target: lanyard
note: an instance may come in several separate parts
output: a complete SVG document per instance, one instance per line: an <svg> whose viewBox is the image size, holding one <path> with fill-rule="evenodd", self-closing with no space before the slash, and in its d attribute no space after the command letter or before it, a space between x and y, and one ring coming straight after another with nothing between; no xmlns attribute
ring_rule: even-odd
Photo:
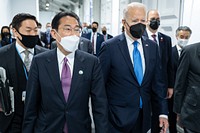
<svg viewBox="0 0 200 133"><path fill-rule="evenodd" d="M26 79L27 81L28 79L28 74L25 66L24 63L23 63L23 67ZM20 57L22 61L23 62L23 60L16 46L15 46L19 56L20 56Z"/></svg>

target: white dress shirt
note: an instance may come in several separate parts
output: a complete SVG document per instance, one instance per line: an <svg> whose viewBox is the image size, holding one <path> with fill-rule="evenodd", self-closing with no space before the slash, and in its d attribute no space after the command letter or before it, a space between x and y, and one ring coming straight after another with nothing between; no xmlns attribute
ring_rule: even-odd
<svg viewBox="0 0 200 133"><path fill-rule="evenodd" d="M134 65L133 56L134 45L133 44L134 40L128 36L126 32L125 31L125 35L126 39L129 52L130 57L133 65ZM145 60L144 55L143 48L142 44L141 39L136 40L138 41L138 49L140 53L142 60L142 64L143 74L144 76L145 70Z"/></svg>
<svg viewBox="0 0 200 133"><path fill-rule="evenodd" d="M97 32L95 32L95 35L94 32L91 32L91 43L92 41L93 35L94 33L94 54L96 54L96 46L97 36Z"/></svg>
<svg viewBox="0 0 200 133"><path fill-rule="evenodd" d="M73 71L74 61L75 51L71 53L66 56L58 49L60 48L57 48L57 51L58 65L60 77L61 78L62 69L65 56L68 60L67 63L70 69L71 77L73 76Z"/></svg>
<svg viewBox="0 0 200 133"><path fill-rule="evenodd" d="M21 45L17 43L17 40L16 42L16 48L23 62L24 62L25 54L24 52L25 50ZM29 51L29 57L31 61L32 61L32 60L34 53L34 48L31 49L31 48L26 49Z"/></svg>

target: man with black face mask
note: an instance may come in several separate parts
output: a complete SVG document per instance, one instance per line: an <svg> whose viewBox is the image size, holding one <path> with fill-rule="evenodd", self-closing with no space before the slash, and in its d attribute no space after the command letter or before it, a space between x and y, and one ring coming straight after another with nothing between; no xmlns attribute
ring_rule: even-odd
<svg viewBox="0 0 200 133"><path fill-rule="evenodd" d="M144 31L146 27L146 9L144 5L140 3L134 2L129 4L128 4L123 13L123 18L122 23L125 28L125 32L103 43L99 55L99 57L103 71L107 94L109 107L109 111L110 125L111 133L145 133L150 130L151 112L151 102L152 93L154 93L156 101L155 101L159 106L158 108L160 116L158 126L162 127L164 133L166 133L166 129L168 128L168 122L166 116L168 112L167 107L167 102L162 93L165 88L161 73L161 69L155 67L159 66L158 49L156 43L145 37L142 37ZM152 83L157 87L152 88Z"/></svg>
<svg viewBox="0 0 200 133"><path fill-rule="evenodd" d="M1 66L5 70L7 79L9 80L9 84L10 90L12 87L13 96L11 95L12 98L14 98L13 103L14 101L14 105L9 115L5 115L5 113L1 112L0 113L0 132L5 133L21 133L23 118L25 95L26 97L26 84L28 77L28 73L31 63L33 56L46 50L46 49L43 48L37 45L36 44L38 40L37 23L36 17L29 14L21 13L15 16L12 21L13 31L13 33L16 38L16 42L15 42L10 45L5 46L0 49L0 68Z"/></svg>
<svg viewBox="0 0 200 133"><path fill-rule="evenodd" d="M102 33L104 37L104 39L105 41L111 38L113 38L113 36L107 33L107 29L104 25L102 28Z"/></svg>
<svg viewBox="0 0 200 133"><path fill-rule="evenodd" d="M158 29L160 25L160 19L159 12L156 10L149 10L147 14L147 27L146 31L144 35L146 36L153 41L157 43L159 54L158 59L160 59L160 64L156 67L160 67L162 69L162 73L165 83L164 97L169 99L170 98L172 97L173 91L173 87L172 83L173 79L173 75L172 58L172 49L171 38L168 36L160 32L158 32ZM160 131L160 127L158 126L159 120L158 104L154 104L155 102L154 95L151 100L152 100L152 125L151 132L155 133L159 133ZM153 88L155 87L153 84ZM170 133L172 132L171 130Z"/></svg>
<svg viewBox="0 0 200 133"><path fill-rule="evenodd" d="M104 39L103 35L97 32L98 26L99 25L98 22L92 22L92 26L91 24L92 29L92 33L84 34L82 34L82 37L84 37L90 40L91 40L93 48L93 54L97 56L100 50L102 42L104 41Z"/></svg>

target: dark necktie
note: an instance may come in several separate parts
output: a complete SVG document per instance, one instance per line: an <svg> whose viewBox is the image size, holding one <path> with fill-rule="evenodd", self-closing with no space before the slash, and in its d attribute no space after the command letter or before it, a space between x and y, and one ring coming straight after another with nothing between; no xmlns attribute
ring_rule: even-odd
<svg viewBox="0 0 200 133"><path fill-rule="evenodd" d="M153 41L157 43L156 36L154 33L153 35L151 35L153 39Z"/></svg>
<svg viewBox="0 0 200 133"><path fill-rule="evenodd" d="M137 80L140 86L142 84L143 76L142 60L140 53L137 46L138 46L138 42L136 41L134 41L133 46L134 44L133 56L134 66L134 70ZM140 108L142 108L142 100L140 96Z"/></svg>
<svg viewBox="0 0 200 133"><path fill-rule="evenodd" d="M24 50L25 57L24 60L24 64L25 66L27 71L29 71L30 70L31 60L29 56L30 52L28 50Z"/></svg>

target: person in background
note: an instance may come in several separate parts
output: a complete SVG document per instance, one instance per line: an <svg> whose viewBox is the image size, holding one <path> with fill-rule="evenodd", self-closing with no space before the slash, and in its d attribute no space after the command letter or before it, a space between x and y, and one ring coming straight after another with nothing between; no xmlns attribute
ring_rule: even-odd
<svg viewBox="0 0 200 133"><path fill-rule="evenodd" d="M115 37L104 42L100 51L99 56L100 61L103 71L108 101L110 128L110 133L146 133L150 130L151 124L151 103L152 91L155 95L154 96L156 100L155 103L159 105L158 109L160 114L158 126L162 127L162 132L166 133L168 126L168 122L165 116L168 114L167 105L167 101L163 95L163 93L165 86L162 76L161 69L159 66L159 57L158 48L157 44L144 36L142 37L146 27L146 9L143 3L134 2L129 4L128 4L124 10L122 23L125 29L125 32ZM152 84L156 85L152 88Z"/></svg>
<svg viewBox="0 0 200 133"><path fill-rule="evenodd" d="M107 29L104 25L102 28L102 33L104 37L104 41L109 40L107 39L113 38L113 36L107 33Z"/></svg>
<svg viewBox="0 0 200 133"><path fill-rule="evenodd" d="M178 68L176 73L176 77L174 89L174 102L173 109L174 111L177 115L181 122L184 129L184 133L200 133L200 110L199 112L200 106L200 70L199 68L200 64L200 42L183 47L180 55Z"/></svg>
<svg viewBox="0 0 200 133"><path fill-rule="evenodd" d="M52 37L50 31L51 33L51 23L48 22L46 25L46 31L42 33L41 34L41 41L46 45L43 47L50 49L51 48L51 44L54 40Z"/></svg>
<svg viewBox="0 0 200 133"><path fill-rule="evenodd" d="M163 96L169 99L170 98L172 97L173 91L173 87L172 82L173 78L173 74L172 55L172 47L171 38L168 36L158 31L160 24L160 16L158 11L156 10L149 10L147 14L147 25L146 32L143 34L146 36L157 44L158 48L159 54L158 58L160 59L160 65L156 66L161 68L163 77L165 82L165 89L163 92ZM152 96L151 101L152 99L152 123L151 132L154 133L159 133L161 129L160 130L159 123L159 109L158 111L159 105L153 100L156 100L153 92ZM155 87L154 85L151 87Z"/></svg>
<svg viewBox="0 0 200 133"><path fill-rule="evenodd" d="M176 33L176 37L177 41L176 45L172 47L172 56L173 72L173 78L174 76L172 84L174 87L174 83L176 78L176 72L178 67L178 63L181 51L182 51L182 47L183 48L187 45L192 33L191 29L189 27L185 26L181 26L177 28ZM176 113L173 112L173 107L174 97L173 97L168 100L169 116L169 126L170 124L169 129L170 133L177 133L176 124L178 123L181 127L181 123L179 117L178 119Z"/></svg>
<svg viewBox="0 0 200 133"><path fill-rule="evenodd" d="M24 112L24 103L26 96L26 84L31 63L33 56L39 53L46 51L47 50L43 48L36 45L36 44L38 40L37 21L35 16L25 13L20 13L16 15L15 15L12 21L12 26L13 33L16 38L16 41L10 45L5 46L0 49L0 67L4 68L6 72L6 76L9 81L9 87L13 89L11 90L14 94L14 112L13 112L9 115L5 115L4 113L0 112L0 132L3 133L22 133L22 127Z"/></svg>
<svg viewBox="0 0 200 133"><path fill-rule="evenodd" d="M74 12L61 12L53 17L51 34L57 43L57 47L34 58L31 68L27 85L27 98L25 102L25 111L23 129L23 133L43 132L50 133L91 133L91 120L89 112L89 97L91 97L92 109L94 120L96 133L108 133L108 115L107 100L101 66L97 57L82 51L78 49L79 39L79 35L81 31L79 18Z"/></svg>
<svg viewBox="0 0 200 133"><path fill-rule="evenodd" d="M93 54L97 56L100 50L102 42L104 41L104 39L103 35L97 32L98 26L99 26L98 22L93 22L91 28L92 26L92 33L84 34L82 34L82 37L84 37L88 39L92 42L93 52Z"/></svg>
<svg viewBox="0 0 200 133"><path fill-rule="evenodd" d="M10 28L7 26L3 26L1 29L1 36L0 47L2 47L12 43L12 42L16 40L11 37Z"/></svg>

